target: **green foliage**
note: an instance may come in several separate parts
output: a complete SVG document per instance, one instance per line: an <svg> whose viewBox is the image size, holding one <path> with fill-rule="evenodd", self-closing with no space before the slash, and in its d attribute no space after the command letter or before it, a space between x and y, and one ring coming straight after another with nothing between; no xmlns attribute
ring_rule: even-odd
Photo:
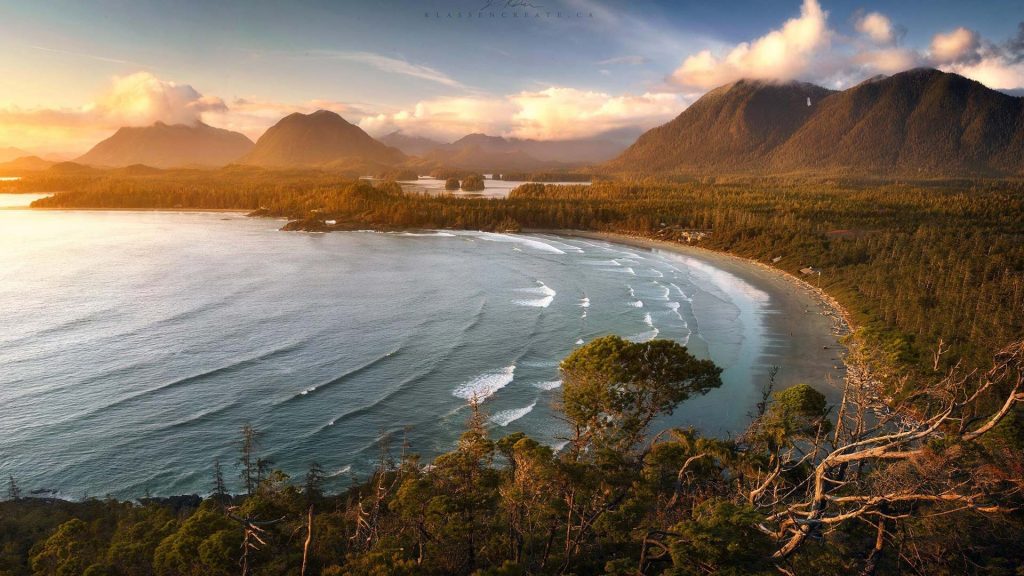
<svg viewBox="0 0 1024 576"><path fill-rule="evenodd" d="M738 505L731 502L710 500L697 508L694 520L678 524L673 530L672 540L669 546L673 565L668 574L674 576L686 576L710 573L732 575L777 574L768 559L772 551L772 541L754 527L762 520L757 511L747 505Z"/></svg>
<svg viewBox="0 0 1024 576"><path fill-rule="evenodd" d="M460 186L459 178L451 177L446 179L445 186L445 190L451 191L458 190Z"/></svg>
<svg viewBox="0 0 1024 576"><path fill-rule="evenodd" d="M669 340L655 340L644 343L633 343L616 336L604 336L576 349L561 364L563 383L563 401L565 414L576 428L582 432L582 440L592 443L598 448L627 454L643 438L651 421L658 415L671 413L675 406L696 394L701 394L721 385L720 370L710 361L697 359L690 355L685 347Z"/></svg>

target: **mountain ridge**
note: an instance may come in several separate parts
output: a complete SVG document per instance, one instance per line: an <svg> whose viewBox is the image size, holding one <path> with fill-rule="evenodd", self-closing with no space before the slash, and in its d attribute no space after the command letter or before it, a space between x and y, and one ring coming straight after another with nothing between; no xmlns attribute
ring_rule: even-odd
<svg viewBox="0 0 1024 576"><path fill-rule="evenodd" d="M673 120L643 134L628 150L601 168L614 172L702 174L726 173L772 175L813 173L882 176L909 176L1018 175L1024 173L1024 101L958 75L920 67L886 77L873 77L842 91L833 91L810 84L742 80L711 90Z"/></svg>

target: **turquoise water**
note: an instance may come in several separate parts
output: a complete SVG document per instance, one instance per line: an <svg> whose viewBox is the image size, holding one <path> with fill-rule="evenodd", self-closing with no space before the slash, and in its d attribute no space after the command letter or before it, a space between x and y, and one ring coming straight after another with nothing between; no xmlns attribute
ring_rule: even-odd
<svg viewBox="0 0 1024 576"><path fill-rule="evenodd" d="M510 235L467 232L305 234L277 232L280 221L251 219L235 214L0 210L0 475L13 474L26 489L47 489L65 497L161 495L209 491L212 461L220 458L233 481L239 429L248 421L260 431L264 457L291 475L302 475L310 461L319 461L339 485L365 475L375 461L381 434L405 435L413 451L428 457L452 448L467 416L466 397L482 397L496 435L521 430L557 448L566 432L551 410L561 391L557 363L577 345L609 332L637 340L672 338L725 367L723 388L684 404L665 424L692 425L715 435L741 432L767 372L766 350L785 339L763 320L775 310L766 292L701 260L596 241L543 235Z"/></svg>

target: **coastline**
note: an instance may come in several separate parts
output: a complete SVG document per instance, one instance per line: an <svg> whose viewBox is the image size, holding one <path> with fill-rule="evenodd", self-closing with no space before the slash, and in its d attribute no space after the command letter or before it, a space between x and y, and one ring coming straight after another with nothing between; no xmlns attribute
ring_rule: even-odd
<svg viewBox="0 0 1024 576"><path fill-rule="evenodd" d="M771 324L775 333L790 333L790 341L772 346L774 352L762 360L780 367L775 388L781 389L797 383L807 383L822 390L832 405L841 402L845 382L872 390L876 389L867 368L852 354L844 339L853 332L854 326L846 309L823 290L785 271L754 260L728 253L676 242L618 233L577 230L524 230L525 233L546 233L611 242L649 250L660 250L700 259L743 280L768 293L776 309L764 316L764 322ZM884 409L882 398L873 398L879 405L875 409Z"/></svg>

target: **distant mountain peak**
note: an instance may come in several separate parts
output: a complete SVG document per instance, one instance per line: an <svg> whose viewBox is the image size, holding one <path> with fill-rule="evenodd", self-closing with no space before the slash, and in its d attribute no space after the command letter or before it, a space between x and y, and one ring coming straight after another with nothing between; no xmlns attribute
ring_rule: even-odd
<svg viewBox="0 0 1024 576"><path fill-rule="evenodd" d="M310 114L292 113L267 130L260 138L250 153L243 159L243 163L270 167L301 166L318 166L369 163L392 165L404 161L404 155L400 151L372 138L360 128L344 119L340 114L327 110L318 110Z"/></svg>
<svg viewBox="0 0 1024 576"><path fill-rule="evenodd" d="M84 155L76 159L77 163L95 166L122 167L140 164L158 168L197 166L223 166L236 160L248 152L254 144L243 134L209 126L199 121L196 125L181 124L170 125L159 121L149 126L137 127L121 127L109 138L99 143Z"/></svg>

